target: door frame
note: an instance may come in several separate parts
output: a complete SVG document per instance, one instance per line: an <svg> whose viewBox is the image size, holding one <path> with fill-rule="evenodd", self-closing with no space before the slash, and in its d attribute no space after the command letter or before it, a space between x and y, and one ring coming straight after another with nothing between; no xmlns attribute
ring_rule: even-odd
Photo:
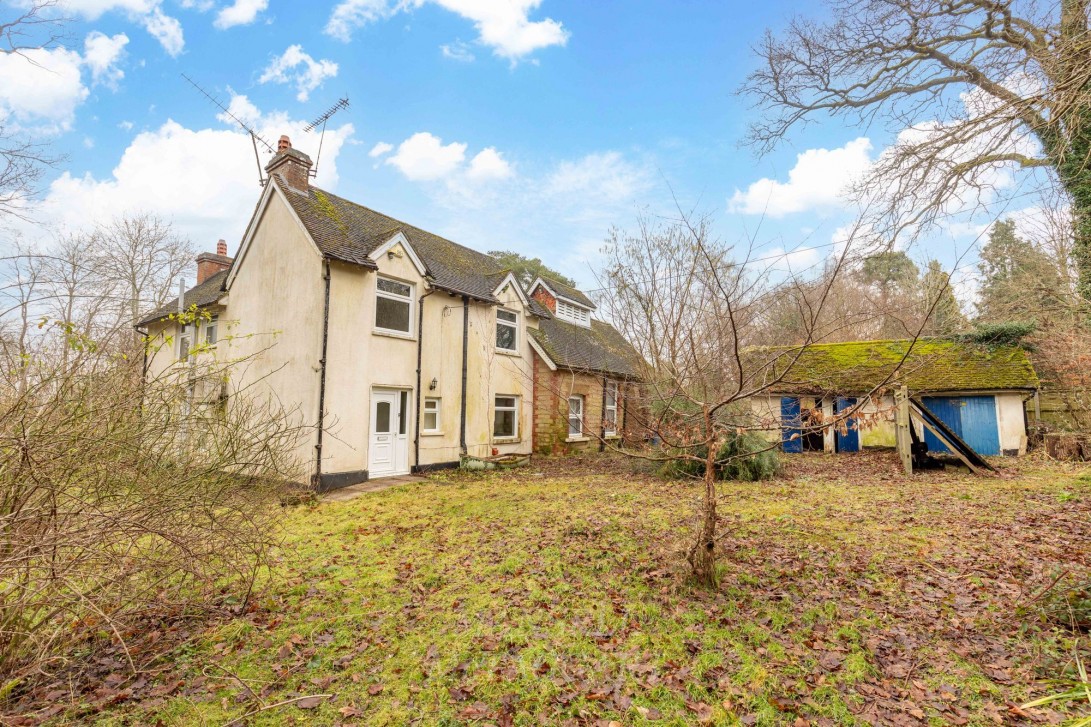
<svg viewBox="0 0 1091 727"><path fill-rule="evenodd" d="M410 457L411 435L413 422L412 387L372 385L369 392L368 411L368 424L366 433L367 451L368 478L372 479L405 475L410 473ZM372 443L376 394L392 395L394 400L392 426L394 469L376 474L372 469ZM404 401L405 407L399 406Z"/></svg>

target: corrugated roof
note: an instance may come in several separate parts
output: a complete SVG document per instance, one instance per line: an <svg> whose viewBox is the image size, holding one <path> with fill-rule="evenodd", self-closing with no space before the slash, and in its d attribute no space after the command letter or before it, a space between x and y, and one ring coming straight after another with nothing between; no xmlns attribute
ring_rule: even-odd
<svg viewBox="0 0 1091 727"><path fill-rule="evenodd" d="M376 269L376 265L369 255L398 232L403 233L422 262L436 287L489 302L497 302L492 293L501 276L507 272L494 258L312 186L305 193L294 189L274 174L270 178L275 179L316 244L323 253L331 258Z"/></svg>
<svg viewBox="0 0 1091 727"><path fill-rule="evenodd" d="M576 288L566 285L555 280L544 276L539 276L544 283L557 295L585 306L593 310L597 307L586 294Z"/></svg>
<svg viewBox="0 0 1091 727"><path fill-rule="evenodd" d="M186 291L183 297L183 307L187 309L195 305L200 308L213 304L223 295L222 287L228 271L224 269L214 274L200 284ZM143 326L164 318L178 311L177 295L174 299L146 317L136 325Z"/></svg>
<svg viewBox="0 0 1091 727"><path fill-rule="evenodd" d="M770 393L820 394L862 394L884 385L890 387L906 384L912 394L925 392L1007 390L1032 390L1038 388L1039 380L1024 350L1014 346L988 346L938 339L921 339L914 344L907 340L853 342L811 345L800 351L799 347L772 347L750 350L747 354L750 371L757 371L761 366L768 365L754 385L784 377L770 388Z"/></svg>
<svg viewBox="0 0 1091 727"><path fill-rule="evenodd" d="M556 365L563 368L598 372L636 378L639 374L639 355L622 335L609 324L593 319L589 328L554 318L539 321L539 329L527 328L531 335Z"/></svg>

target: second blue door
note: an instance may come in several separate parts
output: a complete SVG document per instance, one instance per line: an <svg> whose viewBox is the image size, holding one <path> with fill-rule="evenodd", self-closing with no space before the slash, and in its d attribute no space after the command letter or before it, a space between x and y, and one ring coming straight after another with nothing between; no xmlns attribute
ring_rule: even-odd
<svg viewBox="0 0 1091 727"><path fill-rule="evenodd" d="M971 396L967 397L925 397L922 403L979 455L989 456L1000 454L998 425L995 400L994 396ZM950 451L931 432L925 429L925 441L930 451L941 452Z"/></svg>

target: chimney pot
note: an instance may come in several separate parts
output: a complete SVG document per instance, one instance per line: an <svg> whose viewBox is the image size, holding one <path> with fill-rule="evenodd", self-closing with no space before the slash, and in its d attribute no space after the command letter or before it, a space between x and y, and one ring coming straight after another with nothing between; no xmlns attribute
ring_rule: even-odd
<svg viewBox="0 0 1091 727"><path fill-rule="evenodd" d="M281 135L278 141L278 152L285 151L283 150L292 148L291 144L290 139L287 135Z"/></svg>
<svg viewBox="0 0 1091 727"><path fill-rule="evenodd" d="M310 157L300 151L293 148L288 135L281 135L278 142L278 151L271 161L265 166L265 170L270 177L274 174L279 174L287 185L297 191L306 192L309 187L309 180L313 165Z"/></svg>
<svg viewBox="0 0 1091 727"><path fill-rule="evenodd" d="M216 251L218 255L227 256L227 245L225 240L221 239L217 243L217 247Z"/></svg>

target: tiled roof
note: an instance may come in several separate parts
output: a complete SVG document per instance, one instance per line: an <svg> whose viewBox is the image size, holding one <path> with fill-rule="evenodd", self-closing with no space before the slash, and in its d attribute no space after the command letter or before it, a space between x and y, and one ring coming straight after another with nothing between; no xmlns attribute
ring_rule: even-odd
<svg viewBox="0 0 1091 727"><path fill-rule="evenodd" d="M549 278L541 276L541 280L555 293L559 296L578 303L593 310L597 307L582 291Z"/></svg>
<svg viewBox="0 0 1091 727"><path fill-rule="evenodd" d="M448 291L495 303L493 291L506 272L494 258L314 187L310 187L306 193L293 189L274 174L270 178L275 179L321 252L331 258L376 269L375 261L369 257L372 252L400 231L405 236L424 265L435 286Z"/></svg>
<svg viewBox="0 0 1091 727"><path fill-rule="evenodd" d="M592 320L590 329L555 318L540 320L538 329L527 328L531 335L556 365L562 368L611 374L628 377L637 377L639 373L639 355L617 330L604 321Z"/></svg>
<svg viewBox="0 0 1091 727"><path fill-rule="evenodd" d="M1005 390L1032 390L1038 388L1039 380L1024 350L1014 346L986 346L940 339L921 339L911 346L909 340L871 341L811 345L801 351L798 347L769 347L747 351L748 369L759 377L752 386L782 378L769 389L770 393L819 394L862 394L881 386L889 388L905 384L912 394L927 392Z"/></svg>
<svg viewBox="0 0 1091 727"><path fill-rule="evenodd" d="M223 270L212 275L203 282L186 291L183 297L183 307L187 309L195 305L200 308L213 304L223 295L222 287L228 271ZM166 317L178 311L177 296L168 303L146 317L136 325L143 326Z"/></svg>

